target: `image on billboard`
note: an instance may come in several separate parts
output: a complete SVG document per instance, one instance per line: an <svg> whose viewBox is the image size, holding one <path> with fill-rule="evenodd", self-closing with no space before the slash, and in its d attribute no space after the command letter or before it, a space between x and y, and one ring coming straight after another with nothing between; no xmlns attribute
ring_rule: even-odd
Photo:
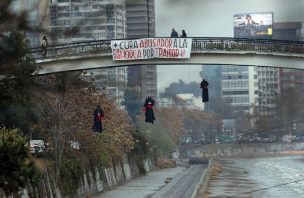
<svg viewBox="0 0 304 198"><path fill-rule="evenodd" d="M233 16L234 36L236 38L261 38L268 39L272 38L273 13L246 13L244 14L236 14Z"/></svg>

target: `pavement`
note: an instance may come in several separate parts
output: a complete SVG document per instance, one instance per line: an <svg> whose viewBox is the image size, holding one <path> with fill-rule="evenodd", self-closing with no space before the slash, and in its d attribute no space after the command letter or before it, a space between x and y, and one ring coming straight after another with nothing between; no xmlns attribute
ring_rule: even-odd
<svg viewBox="0 0 304 198"><path fill-rule="evenodd" d="M151 197L154 198L192 198L193 194L196 189L197 186L200 181L201 177L203 176L204 172L207 167L207 165L192 165L181 174L174 178L171 182L158 192L157 192Z"/></svg>
<svg viewBox="0 0 304 198"><path fill-rule="evenodd" d="M167 184L164 182L166 178L173 178L172 183L173 179L188 169L185 167L178 166L175 168L169 168L155 171L151 172L144 176L135 179L122 186L118 186L118 187L110 191L103 193L98 196L95 197L97 198L148 198L150 197L158 191L159 191Z"/></svg>
<svg viewBox="0 0 304 198"><path fill-rule="evenodd" d="M175 168L171 168L159 170L151 172L146 175L133 180L122 186L120 186L110 191L103 193L95 198L191 198L195 188L197 185L207 165L192 165L187 167L183 166L178 166ZM165 183L166 178L171 178L169 183Z"/></svg>

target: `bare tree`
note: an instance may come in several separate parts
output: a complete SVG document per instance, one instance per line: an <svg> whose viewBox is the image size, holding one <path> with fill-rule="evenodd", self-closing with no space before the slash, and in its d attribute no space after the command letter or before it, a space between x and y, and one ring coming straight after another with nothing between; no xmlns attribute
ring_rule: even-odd
<svg viewBox="0 0 304 198"><path fill-rule="evenodd" d="M44 93L44 97L39 97L45 99L40 102L40 117L48 130L48 134L50 137L50 143L49 147L55 149L53 150L55 169L55 176L56 184L59 184L60 180L60 167L63 156L64 150L65 150L65 146L70 139L74 130L77 128L77 124L71 112L76 108L69 99L69 95L68 91L65 95L58 95L51 93Z"/></svg>

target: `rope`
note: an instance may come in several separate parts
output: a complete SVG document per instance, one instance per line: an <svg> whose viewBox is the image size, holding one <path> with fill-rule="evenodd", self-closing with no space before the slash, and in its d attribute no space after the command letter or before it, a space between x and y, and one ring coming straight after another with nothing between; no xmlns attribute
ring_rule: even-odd
<svg viewBox="0 0 304 198"><path fill-rule="evenodd" d="M241 196L239 195L251 194L251 193L265 190L278 187L283 186L294 183L298 183L299 182L304 181L304 179L300 179L302 180L297 180L289 182L276 185L267 187L254 190L242 193L229 196L227 196L227 198L236 197Z"/></svg>

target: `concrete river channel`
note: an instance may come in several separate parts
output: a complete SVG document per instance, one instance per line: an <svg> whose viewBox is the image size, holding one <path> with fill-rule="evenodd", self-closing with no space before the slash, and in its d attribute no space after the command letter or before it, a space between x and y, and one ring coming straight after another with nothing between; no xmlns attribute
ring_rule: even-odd
<svg viewBox="0 0 304 198"><path fill-rule="evenodd" d="M304 155L300 156L276 157L252 158L246 158L226 159L216 160L215 162L221 165L222 171L216 176L211 178L209 182L209 190L208 198L226 198L224 197L250 198L304 198Z"/></svg>

